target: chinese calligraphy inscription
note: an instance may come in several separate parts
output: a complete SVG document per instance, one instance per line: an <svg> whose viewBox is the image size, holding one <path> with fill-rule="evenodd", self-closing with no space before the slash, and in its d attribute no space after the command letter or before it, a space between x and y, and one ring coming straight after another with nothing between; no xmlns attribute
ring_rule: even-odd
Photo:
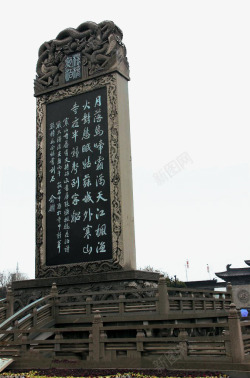
<svg viewBox="0 0 250 378"><path fill-rule="evenodd" d="M100 88L95 90L47 104L46 115L46 220L46 265L55 265L108 260L112 259L112 240L109 168L108 128L107 105L107 93L106 88Z"/></svg>
<svg viewBox="0 0 250 378"><path fill-rule="evenodd" d="M70 56L67 56L65 60L65 82L70 82L74 80L79 79L82 77L81 66L81 54L79 53L77 53Z"/></svg>

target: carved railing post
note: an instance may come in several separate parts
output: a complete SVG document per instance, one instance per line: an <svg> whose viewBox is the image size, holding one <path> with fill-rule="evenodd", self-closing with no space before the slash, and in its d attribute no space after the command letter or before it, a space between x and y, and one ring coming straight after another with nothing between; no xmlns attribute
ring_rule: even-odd
<svg viewBox="0 0 250 378"><path fill-rule="evenodd" d="M8 318L14 314L14 297L13 292L11 287L8 287L7 290L6 298L7 302L6 314L6 318Z"/></svg>
<svg viewBox="0 0 250 378"><path fill-rule="evenodd" d="M33 327L36 327L37 323L37 308L33 308Z"/></svg>
<svg viewBox="0 0 250 378"><path fill-rule="evenodd" d="M61 348L60 341L61 340L63 339L63 335L60 332L56 331L55 337L55 341L56 341L54 345L54 352L60 351Z"/></svg>
<svg viewBox="0 0 250 378"><path fill-rule="evenodd" d="M89 333L89 353L88 360L92 361L93 359L93 327L92 329Z"/></svg>
<svg viewBox="0 0 250 378"><path fill-rule="evenodd" d="M21 339L21 351L22 353L26 353L28 349L28 343L27 345L28 336L28 332L23 332Z"/></svg>
<svg viewBox="0 0 250 378"><path fill-rule="evenodd" d="M231 349L230 342L229 329L225 329L222 333L222 334L224 337L225 352L226 356L230 358L231 356Z"/></svg>
<svg viewBox="0 0 250 378"><path fill-rule="evenodd" d="M167 287L166 280L164 277L165 276L160 276L158 283L159 302L159 307L158 305L159 313L160 314L168 314L169 312L169 300Z"/></svg>
<svg viewBox="0 0 250 378"><path fill-rule="evenodd" d="M100 328L103 327L103 324L101 315L98 310L94 315L94 317L92 327L93 353L93 360L98 361L99 361L101 356L100 351Z"/></svg>
<svg viewBox="0 0 250 378"><path fill-rule="evenodd" d="M89 302L93 301L92 300L92 297L87 297L86 300L86 315L91 315L92 311L91 306L92 306Z"/></svg>
<svg viewBox="0 0 250 378"><path fill-rule="evenodd" d="M105 342L103 342L107 339L107 335L106 333L102 328L100 331L100 358L103 359L105 358Z"/></svg>
<svg viewBox="0 0 250 378"><path fill-rule="evenodd" d="M19 335L18 333L19 323L17 319L14 323L14 327L13 328L15 332L14 331L13 340L16 341L17 341Z"/></svg>
<svg viewBox="0 0 250 378"><path fill-rule="evenodd" d="M122 314L124 313L125 309L125 303L124 305L125 296L126 295L122 294L120 295L119 296L119 302L120 300L119 305L119 313Z"/></svg>
<svg viewBox="0 0 250 378"><path fill-rule="evenodd" d="M185 360L187 359L188 352L188 348L187 341L188 334L186 330L187 329L180 329L180 332L178 336L180 340L179 345L180 359Z"/></svg>
<svg viewBox="0 0 250 378"><path fill-rule="evenodd" d="M136 336L137 342L136 340L137 348L137 352L139 352L139 357L141 357L141 352L143 352L144 351L143 340L145 336L144 331L142 329L138 329L137 332Z"/></svg>
<svg viewBox="0 0 250 378"><path fill-rule="evenodd" d="M244 347L241 329L240 318L235 305L234 303L231 303L229 313L228 319L229 327L229 332L231 347L232 362L242 362L244 359Z"/></svg>
<svg viewBox="0 0 250 378"><path fill-rule="evenodd" d="M53 282L52 285L50 292L50 295L54 296L58 296L58 291L57 286L55 282Z"/></svg>
<svg viewBox="0 0 250 378"><path fill-rule="evenodd" d="M58 314L58 296L58 291L57 286L55 282L53 282L52 285L50 292L50 294L52 297L52 309L51 314L54 319Z"/></svg>
<svg viewBox="0 0 250 378"><path fill-rule="evenodd" d="M227 284L227 294L229 294L231 298L231 302L234 302L233 298L233 294L232 285L229 281Z"/></svg>

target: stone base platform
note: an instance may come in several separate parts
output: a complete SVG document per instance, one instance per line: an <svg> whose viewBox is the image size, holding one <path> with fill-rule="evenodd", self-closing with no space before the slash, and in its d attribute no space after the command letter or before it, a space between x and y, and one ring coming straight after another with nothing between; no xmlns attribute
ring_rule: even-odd
<svg viewBox="0 0 250 378"><path fill-rule="evenodd" d="M126 271L106 272L90 274L87 274L76 276L46 278L40 278L29 280L13 282L12 288L14 297L14 310L16 311L33 302L36 300L49 294L53 283L57 284L58 294L68 294L94 292L107 290L134 289L138 289L157 288L158 281L160 276L158 273L135 270L132 271Z"/></svg>

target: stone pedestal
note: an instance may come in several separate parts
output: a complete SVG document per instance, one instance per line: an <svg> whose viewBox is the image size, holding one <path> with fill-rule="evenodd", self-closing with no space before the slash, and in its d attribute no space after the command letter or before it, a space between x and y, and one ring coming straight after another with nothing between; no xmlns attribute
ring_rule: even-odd
<svg viewBox="0 0 250 378"><path fill-rule="evenodd" d="M52 285L55 281L59 294L66 294L83 293L105 291L110 290L131 289L131 292L136 289L157 287L159 278L159 274L157 273L135 270L133 271L107 272L91 274L86 274L77 276L37 279L22 281L17 281L13 283L14 306L15 311L36 300L47 295L51 292Z"/></svg>

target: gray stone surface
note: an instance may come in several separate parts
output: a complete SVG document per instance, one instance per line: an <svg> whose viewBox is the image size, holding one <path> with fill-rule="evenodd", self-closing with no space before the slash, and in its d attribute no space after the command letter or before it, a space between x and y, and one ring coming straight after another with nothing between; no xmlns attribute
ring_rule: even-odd
<svg viewBox="0 0 250 378"><path fill-rule="evenodd" d="M127 288L131 288L131 290L138 288L157 287L159 277L158 273L135 270L133 271L107 272L92 274L85 274L77 276L50 278L45 278L13 282L14 304L16 310L40 298L49 294L53 283L55 282L57 286L59 294L74 293L86 293L90 291L117 290Z"/></svg>

